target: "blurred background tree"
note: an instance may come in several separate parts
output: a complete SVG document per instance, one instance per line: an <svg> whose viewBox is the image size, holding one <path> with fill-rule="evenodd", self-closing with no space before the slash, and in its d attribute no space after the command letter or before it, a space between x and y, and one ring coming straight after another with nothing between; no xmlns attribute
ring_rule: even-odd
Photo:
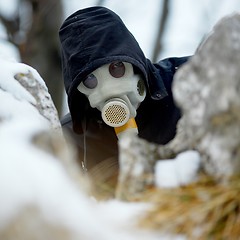
<svg viewBox="0 0 240 240"><path fill-rule="evenodd" d="M162 4L161 2L160 10L161 8L162 10L158 12L160 13L158 26L157 33L153 50L152 56L152 60L153 62L157 62L159 60L158 58L161 53L162 47L163 47L162 40L166 24L168 17L170 0L164 0Z"/></svg>
<svg viewBox="0 0 240 240"><path fill-rule="evenodd" d="M25 41L20 43L20 52L23 62L27 63L37 69L43 78L46 82L47 86L60 115L61 115L61 111L63 90L63 84L62 80L60 51L58 39L58 30L62 22L63 18L63 12L61 0L21 0L20 3L24 2L30 5L32 12L32 23L30 27L26 33Z"/></svg>
<svg viewBox="0 0 240 240"><path fill-rule="evenodd" d="M61 115L63 99L63 85L61 67L60 48L58 38L58 30L64 18L62 4L61 0L20 0L18 3L18 11L10 18L3 15L0 16L1 20L4 24L8 33L9 41L18 47L20 53L21 61L35 68L40 74L45 81L51 95L60 115Z"/></svg>

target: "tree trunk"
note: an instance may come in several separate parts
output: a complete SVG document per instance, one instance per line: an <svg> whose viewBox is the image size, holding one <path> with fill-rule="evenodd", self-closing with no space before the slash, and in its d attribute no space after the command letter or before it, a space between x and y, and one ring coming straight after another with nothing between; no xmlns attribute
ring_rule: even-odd
<svg viewBox="0 0 240 240"><path fill-rule="evenodd" d="M23 62L28 64L34 67L41 75L45 81L52 97L60 116L61 114L62 102L63 96L63 84L61 66L61 61L59 49L60 49L58 41L58 30L62 21L62 5L60 0L26 0L31 5L32 9L32 23L30 28L26 35L26 42L23 43L20 48L20 51Z"/></svg>
<svg viewBox="0 0 240 240"><path fill-rule="evenodd" d="M163 3L160 3L163 5L161 15L159 18L159 21L158 26L159 26L156 38L155 46L153 52L153 56L152 58L153 62L157 62L158 60L158 58L162 49L162 39L165 28L166 23L168 18L169 6L169 0L164 0Z"/></svg>

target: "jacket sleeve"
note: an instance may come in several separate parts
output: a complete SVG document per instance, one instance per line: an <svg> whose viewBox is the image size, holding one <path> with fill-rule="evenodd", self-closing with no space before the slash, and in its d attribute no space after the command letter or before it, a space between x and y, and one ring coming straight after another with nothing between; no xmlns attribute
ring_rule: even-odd
<svg viewBox="0 0 240 240"><path fill-rule="evenodd" d="M189 57L183 57L179 58L173 57L175 58L167 58L162 60L157 63L152 63L148 58L147 61L147 84L150 95L152 99L158 100L162 99L168 95L171 91L170 86L172 82L173 78L174 75L179 66L186 62L187 61Z"/></svg>
<svg viewBox="0 0 240 240"><path fill-rule="evenodd" d="M172 95L171 90L172 83L175 72L179 69L178 68L189 60L190 56L185 56L187 57L177 57L167 58L160 61L158 63L154 64L155 66L158 70L164 83L166 89L168 93L168 94Z"/></svg>
<svg viewBox="0 0 240 240"><path fill-rule="evenodd" d="M162 60L157 63L151 64L149 70L152 70L149 74L152 78L152 82L151 87L153 87L151 93L157 93L154 95L148 95L139 107L138 112L136 119L139 131L139 136L151 142L159 144L166 144L175 137L176 131L176 127L177 123L181 116L181 111L175 104L172 93L172 84L174 75L178 68L187 61L190 57L184 57L182 58L170 58ZM160 98L156 98L158 93Z"/></svg>
<svg viewBox="0 0 240 240"><path fill-rule="evenodd" d="M157 64L165 68L170 70L174 70L174 69L179 67L187 61L190 57L191 56L186 56L184 57L173 57L164 59L159 61Z"/></svg>

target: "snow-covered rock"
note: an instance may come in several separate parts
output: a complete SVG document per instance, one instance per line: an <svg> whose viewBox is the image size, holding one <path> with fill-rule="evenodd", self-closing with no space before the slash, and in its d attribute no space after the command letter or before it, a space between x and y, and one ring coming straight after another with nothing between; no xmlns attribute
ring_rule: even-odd
<svg viewBox="0 0 240 240"><path fill-rule="evenodd" d="M156 144L152 144L143 139L141 139L134 134L136 133L124 133L119 140L119 174L117 187L116 194L117 198L124 199L130 199L136 197L140 194L149 186L153 184L153 174L154 170L155 158L154 152L156 151L157 146Z"/></svg>
<svg viewBox="0 0 240 240"><path fill-rule="evenodd" d="M2 102L6 103L1 105L0 119L10 118L14 120L16 118L27 118L28 114L32 116L44 117L53 129L61 129L57 111L53 103L45 83L36 70L29 66L24 64L11 61L7 61L0 59L1 70L0 81L0 87ZM39 114L34 113L38 109ZM19 114L19 111L22 111L22 114ZM9 100L4 101L5 98Z"/></svg>
<svg viewBox="0 0 240 240"><path fill-rule="evenodd" d="M234 174L240 174L240 98L240 73L239 69L240 55L240 14L234 14L224 18L218 23L205 41L199 48L197 53L176 73L173 88L173 93L176 101L183 111L183 117L182 121L185 134L185 146L187 142L190 149L195 148L200 154L203 162L203 166L207 173L216 178L223 180Z"/></svg>

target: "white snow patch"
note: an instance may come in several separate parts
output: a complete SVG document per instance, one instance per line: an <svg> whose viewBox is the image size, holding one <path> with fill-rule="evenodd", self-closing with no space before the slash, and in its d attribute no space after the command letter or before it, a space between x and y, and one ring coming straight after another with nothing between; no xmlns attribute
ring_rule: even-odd
<svg viewBox="0 0 240 240"><path fill-rule="evenodd" d="M24 100L36 105L36 101L34 97L24 88L22 86L14 77L16 74L20 73L27 74L30 72L34 75L35 79L39 81L42 85L46 87L45 83L44 82L38 73L35 69L27 65L21 63L17 63L12 61L6 61L2 59L0 59L0 64L2 69L4 69L1 74L0 81L0 88L7 92L11 92L14 97L19 100Z"/></svg>
<svg viewBox="0 0 240 240"><path fill-rule="evenodd" d="M19 62L20 60L20 55L17 47L12 44L6 40L0 40L0 58L7 60L7 59L11 61Z"/></svg>
<svg viewBox="0 0 240 240"><path fill-rule="evenodd" d="M9 20L13 19L16 15L18 7L19 0L8 0L7 2L4 0L0 0L0 14Z"/></svg>
<svg viewBox="0 0 240 240"><path fill-rule="evenodd" d="M200 156L198 152L196 151L190 150L179 154L175 159L169 160L171 159L165 160L160 160L156 163L155 170L155 183L157 187L162 188L172 188L181 186L189 184L193 182L197 179L197 173L199 169L200 165Z"/></svg>

